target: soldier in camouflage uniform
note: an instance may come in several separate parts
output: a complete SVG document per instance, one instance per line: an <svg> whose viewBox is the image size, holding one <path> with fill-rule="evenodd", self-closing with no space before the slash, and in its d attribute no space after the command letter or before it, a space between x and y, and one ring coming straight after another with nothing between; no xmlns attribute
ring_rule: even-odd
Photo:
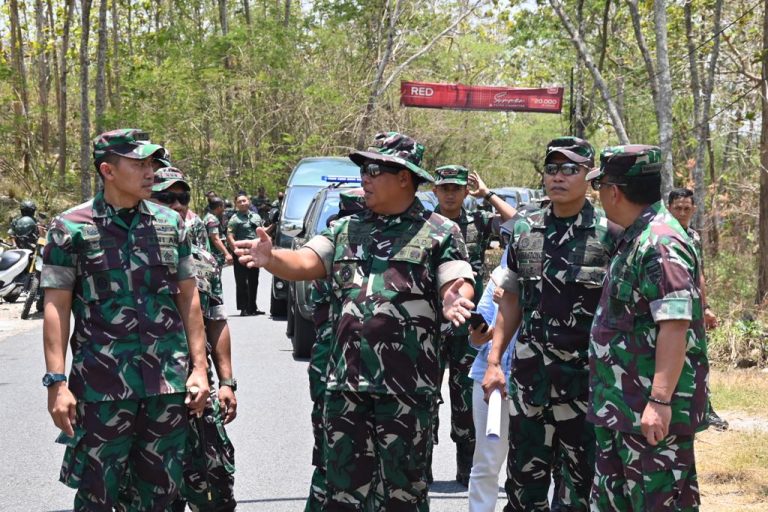
<svg viewBox="0 0 768 512"><path fill-rule="evenodd" d="M216 196L208 198L208 205L207 212L203 219L207 232L211 248L211 252L215 257L221 270L225 265L229 265L233 263L233 258L224 241L226 238L226 229L223 228L222 219L224 208L224 200Z"/></svg>
<svg viewBox="0 0 768 512"><path fill-rule="evenodd" d="M103 133L94 140L94 161L105 188L92 199L61 214L53 221L43 255L42 285L45 289L44 343L47 372L43 381L48 388L48 407L55 425L63 431L57 441L67 445L60 481L77 489L74 510L165 510L179 493L187 427L185 401L193 411L202 411L208 396L203 325L195 282L190 242L180 216L170 209L149 202L153 177L151 157L163 148L147 142L146 133L131 128ZM76 318L70 341L73 355L69 384L64 373L70 313ZM195 387L198 393L185 396L185 391ZM125 492L119 496L121 483Z"/></svg>
<svg viewBox="0 0 768 512"><path fill-rule="evenodd" d="M483 388L487 394L497 388L504 391L505 377L498 365L510 339L522 320L515 350L509 389L511 399L507 491L509 502L504 511L549 511L548 494L553 467L560 469L562 479L556 494L565 510L587 510L594 465L594 429L586 420L588 389L588 349L590 328L600 295L601 286L619 229L586 199L587 183L583 180L594 162L594 151L587 141L573 137L562 137L548 143L544 169L544 184L552 203L546 208L520 213L521 218L515 222L509 245L506 277L501 285L505 292L501 301Z"/></svg>
<svg viewBox="0 0 768 512"><path fill-rule="evenodd" d="M485 253L490 243L493 222L498 216L504 221L514 217L516 210L490 190L478 175L459 165L447 165L436 169L437 178L433 190L438 200L438 205L435 211L458 224L466 245L475 280L475 297L479 300L483 293ZM456 480L463 485L468 486L475 445L475 436L472 407L473 380L468 376L477 351L468 341L469 332L466 325L453 330L449 323L444 330L444 336L440 345L441 383L446 365L449 369L449 388L451 404L451 438L456 444L457 473ZM475 197L482 197L496 208L500 215L485 211L466 211L463 205L464 199L470 194ZM435 444L437 444L438 414L435 410ZM439 397L437 404L443 402Z"/></svg>
<svg viewBox="0 0 768 512"><path fill-rule="evenodd" d="M233 493L234 481L234 449L224 426L235 418L237 406L235 395L236 383L232 376L231 353L231 339L223 304L223 296L218 263L207 249L208 239L204 229L202 234L194 237L192 247L196 271L196 279L206 330L206 353L208 360L208 383L213 390L215 383L211 366L215 366L220 388L218 393L212 390L210 398L201 417L190 416L187 443L187 452L184 461L184 485L181 490L181 495L174 504L174 510L183 511L187 503L193 511L215 510L221 512L235 509L236 503ZM169 167L156 170L152 196L153 200L171 208L185 219L200 219L188 208L190 187L181 172L174 168ZM200 428L205 430L205 446L201 445Z"/></svg>
<svg viewBox="0 0 768 512"><path fill-rule="evenodd" d="M325 511L362 510L380 475L384 491L381 511L428 511L426 472L426 458L431 438L433 402L439 376L438 348L441 299L444 317L458 325L466 321L472 308L473 278L459 229L453 222L426 210L415 197L418 183L434 181L428 172L418 166L424 147L401 134L386 133L376 137L376 150L351 153L350 158L360 166L367 210L339 221L296 251L274 249L264 229L259 229L259 241L237 243L241 263L266 268L273 274L288 280L332 278L331 314L334 320L334 336L330 352L325 408L326 434L325 456L327 491Z"/></svg>
<svg viewBox="0 0 768 512"><path fill-rule="evenodd" d="M312 463L315 468L312 478L309 496L304 512L322 512L326 494L324 454L324 437L325 425L323 414L325 399L329 353L333 336L333 323L330 311L332 288L331 280L327 278L313 281L310 291L310 301L313 305L313 321L316 333L315 342L312 347L310 361L308 369L309 377L310 397L314 404L311 415L314 440ZM348 216L361 211L366 207L362 189L354 189L341 192L339 202L340 210L335 219L329 219L329 225L334 220Z"/></svg>
<svg viewBox="0 0 768 512"><path fill-rule="evenodd" d="M598 191L608 217L626 229L610 266L592 329L590 345L590 397L588 418L596 425L597 448L595 476L592 491L592 511L690 511L698 509L699 497L693 448L695 432L706 429L708 364L699 282L701 267L699 256L686 233L665 207L661 199L661 151L655 146L629 145L606 148L601 154L601 166L586 177Z"/></svg>

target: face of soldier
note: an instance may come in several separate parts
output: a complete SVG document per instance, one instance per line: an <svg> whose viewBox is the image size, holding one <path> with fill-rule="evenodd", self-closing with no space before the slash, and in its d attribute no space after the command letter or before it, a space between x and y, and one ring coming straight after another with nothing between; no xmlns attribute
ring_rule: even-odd
<svg viewBox="0 0 768 512"><path fill-rule="evenodd" d="M244 196L238 196L236 199L236 207L237 211L242 213L247 212L250 206L250 201L248 197Z"/></svg>
<svg viewBox="0 0 768 512"><path fill-rule="evenodd" d="M362 174L362 182L366 204L367 207L377 214L392 214L399 213L403 210L393 211L393 205L396 205L394 210L398 210L400 204L406 200L409 194L412 200L413 193L408 176L411 172L404 169L395 174L387 172L383 172L376 177L372 177L368 174Z"/></svg>
<svg viewBox="0 0 768 512"><path fill-rule="evenodd" d="M562 172L558 171L554 176L545 173L543 179L544 185L547 195L551 200L554 205L567 205L584 201L589 183L585 180L585 176L589 169L585 165L580 165L578 174L570 176L565 176ZM547 163L559 164L570 162L564 155L555 153L552 157L547 160Z"/></svg>
<svg viewBox="0 0 768 512"><path fill-rule="evenodd" d="M189 205L184 205L180 203L177 198L173 203L166 205L175 211L179 213L183 220L185 218L189 209ZM180 194L184 192L188 192L188 189L180 183L175 183L166 190L176 194Z"/></svg>
<svg viewBox="0 0 768 512"><path fill-rule="evenodd" d="M677 219L681 226L687 229L696 210L696 208L691 197L684 197L682 198L677 198L670 204L669 209L673 216Z"/></svg>
<svg viewBox="0 0 768 512"><path fill-rule="evenodd" d="M148 199L151 195L154 176L153 160L149 158L142 160L121 157L113 164L103 161L99 167L104 181L105 193L113 197L117 196L121 198L118 202L127 204L132 202L134 204L143 199Z"/></svg>
<svg viewBox="0 0 768 512"><path fill-rule="evenodd" d="M459 214L464 200L468 194L467 186L452 184L436 185L433 190L438 200L441 212L450 218L456 218Z"/></svg>

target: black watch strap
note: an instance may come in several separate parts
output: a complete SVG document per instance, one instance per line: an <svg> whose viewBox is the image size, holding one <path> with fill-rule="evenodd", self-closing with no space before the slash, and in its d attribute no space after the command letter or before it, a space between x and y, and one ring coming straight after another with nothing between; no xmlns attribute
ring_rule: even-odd
<svg viewBox="0 0 768 512"><path fill-rule="evenodd" d="M496 193L492 190L488 192L484 197L485 200L490 200L492 197L496 195Z"/></svg>

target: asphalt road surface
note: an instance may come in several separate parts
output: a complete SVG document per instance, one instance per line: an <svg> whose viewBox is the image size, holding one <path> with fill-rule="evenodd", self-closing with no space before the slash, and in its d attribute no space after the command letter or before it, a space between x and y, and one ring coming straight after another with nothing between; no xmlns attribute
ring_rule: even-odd
<svg viewBox="0 0 768 512"><path fill-rule="evenodd" d="M311 460L312 438L310 422L311 404L308 391L307 362L292 359L290 341L285 335L285 320L273 320L267 315L255 317L239 317L234 307L234 282L231 267L224 270L225 299L233 341L233 365L238 384L238 418L227 428L236 450L236 495L239 511L292 512L303 510L312 471ZM46 410L46 393L40 382L45 369L42 351L42 321L38 315L28 322L24 332L9 335L10 326L0 326L0 484L0 511L58 511L71 510L75 492L57 481L64 448L53 442L58 433ZM448 406L442 406L440 444L436 446L433 464L434 482L430 491L431 510L438 512L468 510L466 489L455 482L455 465L454 444L450 441ZM262 271L258 299L259 308L268 312L271 275ZM499 512L505 501L500 489ZM442 395L449 396L445 387Z"/></svg>

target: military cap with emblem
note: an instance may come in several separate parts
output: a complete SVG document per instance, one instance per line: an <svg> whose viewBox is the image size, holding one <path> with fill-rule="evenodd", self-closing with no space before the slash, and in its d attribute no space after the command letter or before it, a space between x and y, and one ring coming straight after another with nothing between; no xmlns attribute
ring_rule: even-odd
<svg viewBox="0 0 768 512"><path fill-rule="evenodd" d="M607 147L600 153L600 168L587 173L585 180L591 181L608 175L617 181L627 179L634 179L659 175L662 167L660 148L656 146L635 144Z"/></svg>
<svg viewBox="0 0 768 512"><path fill-rule="evenodd" d="M564 156L574 163L583 164L591 166L594 165L594 159L595 151L589 142L581 138L569 136L555 138L547 144L545 162L549 161L550 157L556 154L560 154Z"/></svg>
<svg viewBox="0 0 768 512"><path fill-rule="evenodd" d="M96 137L93 141L93 158L97 162L109 153L117 154L122 157L139 160L143 160L152 156L156 153L164 150L162 146L150 142L148 133L143 130L132 128L114 130L103 133Z"/></svg>
<svg viewBox="0 0 768 512"><path fill-rule="evenodd" d="M174 167L163 167L154 172L154 183L152 189L153 192L159 192L167 189L176 183L180 183L184 186L186 190L190 190L191 188L181 171Z"/></svg>
<svg viewBox="0 0 768 512"><path fill-rule="evenodd" d="M454 184L462 186L467 186L468 180L469 170L463 166L457 165L447 165L436 168L435 172L436 176L435 186L438 186L448 184Z"/></svg>
<svg viewBox="0 0 768 512"><path fill-rule="evenodd" d="M434 178L424 169L420 167L425 147L408 136L395 132L382 132L375 136L373 145L366 151L354 151L348 156L356 165L361 166L370 161L381 162L385 164L394 164L411 171L421 181L434 183Z"/></svg>

